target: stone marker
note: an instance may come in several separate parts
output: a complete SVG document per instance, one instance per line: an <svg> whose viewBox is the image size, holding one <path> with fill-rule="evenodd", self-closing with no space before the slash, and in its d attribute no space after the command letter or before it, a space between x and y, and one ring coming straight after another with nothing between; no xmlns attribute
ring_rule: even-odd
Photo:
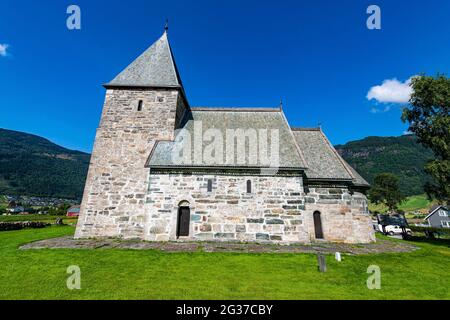
<svg viewBox="0 0 450 320"><path fill-rule="evenodd" d="M340 252L336 252L335 255L335 259L339 262L341 262L341 256Z"/></svg>
<svg viewBox="0 0 450 320"><path fill-rule="evenodd" d="M318 261L318 268L320 272L325 272L327 271L326 262L325 256L323 254L319 254L317 255Z"/></svg>

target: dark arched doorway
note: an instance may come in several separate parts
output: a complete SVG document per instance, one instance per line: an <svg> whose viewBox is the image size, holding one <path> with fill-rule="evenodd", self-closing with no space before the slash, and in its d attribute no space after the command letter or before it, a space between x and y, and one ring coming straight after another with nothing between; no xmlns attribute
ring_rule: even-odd
<svg viewBox="0 0 450 320"><path fill-rule="evenodd" d="M188 205L188 203L180 203L178 210L177 221L177 230L176 235L178 239L181 236L189 236L190 218L190 209Z"/></svg>
<svg viewBox="0 0 450 320"><path fill-rule="evenodd" d="M323 239L323 231L322 227L321 214L319 211L315 211L313 214L314 225L315 231L315 238L318 239Z"/></svg>

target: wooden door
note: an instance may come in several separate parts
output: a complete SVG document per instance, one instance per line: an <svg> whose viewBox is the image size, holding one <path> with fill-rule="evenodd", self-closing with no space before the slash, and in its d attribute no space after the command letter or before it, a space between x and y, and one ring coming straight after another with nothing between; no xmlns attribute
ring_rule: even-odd
<svg viewBox="0 0 450 320"><path fill-rule="evenodd" d="M190 211L189 207L180 207L178 211L177 235L177 237L184 236L189 236L190 215Z"/></svg>
<svg viewBox="0 0 450 320"><path fill-rule="evenodd" d="M321 216L320 212L317 211L313 213L314 224L315 230L315 235L316 239L323 239L323 232L322 227Z"/></svg>

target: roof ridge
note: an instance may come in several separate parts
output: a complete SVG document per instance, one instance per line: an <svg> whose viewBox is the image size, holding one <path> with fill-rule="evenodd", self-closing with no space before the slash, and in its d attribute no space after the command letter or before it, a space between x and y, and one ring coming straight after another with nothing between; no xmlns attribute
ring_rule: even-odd
<svg viewBox="0 0 450 320"><path fill-rule="evenodd" d="M171 58L170 60L170 64L172 65L173 72L175 73L176 77L176 81L179 86L183 87L180 75L178 69L176 65L175 59L171 48L170 43L168 37L167 30L166 28L161 38L165 37L165 38L167 42L167 49Z"/></svg>
<svg viewBox="0 0 450 320"><path fill-rule="evenodd" d="M284 121L287 126L293 140L295 146L297 150L298 155L299 155L305 169L309 168L308 167L308 164L306 160L300 147L297 142L294 134L291 129L291 128L282 108L278 109L280 110L282 117Z"/></svg>
<svg viewBox="0 0 450 320"><path fill-rule="evenodd" d="M319 131L322 130L318 127L291 127L291 130L294 131Z"/></svg>
<svg viewBox="0 0 450 320"><path fill-rule="evenodd" d="M276 108L260 107L262 108L254 107L191 107L192 112L193 111L214 111L235 112L280 112L280 108Z"/></svg>
<svg viewBox="0 0 450 320"><path fill-rule="evenodd" d="M349 174L352 179L356 179L356 178L353 173L344 160L337 151L326 136L325 135L321 128L320 128L319 132L320 132L327 144L331 150L337 158L344 168Z"/></svg>

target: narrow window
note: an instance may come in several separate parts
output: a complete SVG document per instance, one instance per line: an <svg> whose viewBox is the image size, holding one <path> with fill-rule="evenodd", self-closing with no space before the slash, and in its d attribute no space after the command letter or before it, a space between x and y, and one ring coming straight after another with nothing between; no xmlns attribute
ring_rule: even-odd
<svg viewBox="0 0 450 320"><path fill-rule="evenodd" d="M251 193L252 192L251 187L251 181L249 180L247 180L247 193Z"/></svg>
<svg viewBox="0 0 450 320"><path fill-rule="evenodd" d="M137 111L142 111L142 109L143 101L141 100L139 100L138 105Z"/></svg>
<svg viewBox="0 0 450 320"><path fill-rule="evenodd" d="M322 239L324 238L323 233L321 217L321 213L319 211L315 211L313 214L313 218L315 231L315 235L316 239Z"/></svg>
<svg viewBox="0 0 450 320"><path fill-rule="evenodd" d="M208 192L212 192L212 179L209 179L207 183L207 190Z"/></svg>

